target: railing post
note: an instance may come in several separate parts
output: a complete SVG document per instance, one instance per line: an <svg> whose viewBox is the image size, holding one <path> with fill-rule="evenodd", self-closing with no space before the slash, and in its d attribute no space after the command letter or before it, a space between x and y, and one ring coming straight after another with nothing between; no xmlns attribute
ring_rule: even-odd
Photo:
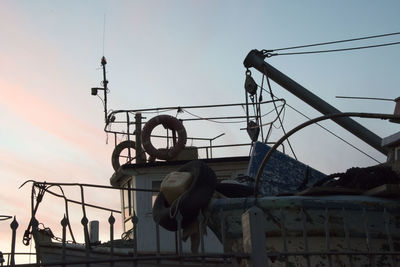
<svg viewBox="0 0 400 267"><path fill-rule="evenodd" d="M130 121L129 112L126 112L126 117L127 123L126 121L127 127L127 139L128 141L132 140L130 138ZM130 163L132 159L131 153L131 151L129 148L128 150L128 159Z"/></svg>
<svg viewBox="0 0 400 267"><path fill-rule="evenodd" d="M212 151L213 147L212 146L212 140L210 140L210 158L212 159L213 158Z"/></svg>
<svg viewBox="0 0 400 267"><path fill-rule="evenodd" d="M138 220L139 220L136 214L136 212L135 211L131 219L132 220L133 228L133 247L134 250L133 255L136 259L137 255L137 230ZM135 258L134 262L134 266L137 266L137 261Z"/></svg>
<svg viewBox="0 0 400 267"><path fill-rule="evenodd" d="M32 226L32 233L33 235L37 234L39 223L37 219L33 216L31 220ZM38 244L36 247L36 262L39 263L41 259L40 255L41 255L40 247Z"/></svg>
<svg viewBox="0 0 400 267"><path fill-rule="evenodd" d="M348 223L348 216L347 212L343 206L342 210L343 226L343 227L345 235L345 240L348 253L352 251L351 246L351 240L350 231ZM349 259L350 267L352 267L354 266L353 262L353 258L351 254L348 255Z"/></svg>
<svg viewBox="0 0 400 267"><path fill-rule="evenodd" d="M201 209L199 213L197 220L198 218L199 228L200 242L200 246L201 256L202 266L206 266L205 263L205 250L204 237L204 233L203 229L205 228L204 224L205 218Z"/></svg>
<svg viewBox="0 0 400 267"><path fill-rule="evenodd" d="M112 213L111 214L108 220L110 227L110 258L113 259L114 249L114 227L115 219ZM114 262L112 261L110 261L110 267L114 266Z"/></svg>
<svg viewBox="0 0 400 267"><path fill-rule="evenodd" d="M156 250L157 262L157 266L160 266L161 261L160 260L160 231L159 223L156 223Z"/></svg>
<svg viewBox="0 0 400 267"><path fill-rule="evenodd" d="M90 242L88 228L88 220L86 216L84 216L81 220L81 224L83 225L84 231L85 246L86 256L86 260L89 260L90 250ZM90 264L86 264L87 267L91 265Z"/></svg>
<svg viewBox="0 0 400 267"><path fill-rule="evenodd" d="M177 234L178 248L179 264L182 265L183 246L182 241L182 225L183 217L178 208L177 208L178 210L175 218L177 222Z"/></svg>
<svg viewBox="0 0 400 267"><path fill-rule="evenodd" d="M84 189L82 185L80 185L81 199L81 201L83 216L81 220L81 224L83 225L84 231L85 244L86 252L86 259L89 260L90 254L90 241L88 227L88 220L86 214L85 202L84 197ZM88 263L85 265L88 267L91 265Z"/></svg>
<svg viewBox="0 0 400 267"><path fill-rule="evenodd" d="M364 226L366 241L367 248L368 252L371 252L373 250L372 245L371 234L369 230L369 225L367 213L367 212L364 206L363 211L363 218ZM370 266L376 266L375 259L374 255L370 255L369 260Z"/></svg>
<svg viewBox="0 0 400 267"><path fill-rule="evenodd" d="M393 253L395 252L394 248L393 241L390 229L390 216L386 209L387 208L384 208L383 213L383 215L385 226L387 240L390 252ZM394 256L393 254L391 257L393 267L397 267L396 258L395 254Z"/></svg>
<svg viewBox="0 0 400 267"><path fill-rule="evenodd" d="M5 262L4 257L2 252L0 250L0 266L3 266L4 262Z"/></svg>
<svg viewBox="0 0 400 267"><path fill-rule="evenodd" d="M324 225L325 229L325 248L327 253L330 252L331 248L330 243L330 235L329 222L330 220L329 211L327 207L325 210L325 221ZM332 259L331 255L328 255L328 266L331 267L332 267Z"/></svg>
<svg viewBox="0 0 400 267"><path fill-rule="evenodd" d="M144 152L142 148L141 140L142 130L142 116L139 112L135 114L135 141L136 159L136 163L144 163L146 162L146 158Z"/></svg>
<svg viewBox="0 0 400 267"><path fill-rule="evenodd" d="M182 242L182 223L183 217L180 212L178 209L175 219L176 217L178 229L177 230L178 238L177 236L178 242L178 256L182 256L183 245ZM180 259L181 261L181 258Z"/></svg>
<svg viewBox="0 0 400 267"><path fill-rule="evenodd" d="M62 259L63 265L61 266L65 266L66 254L66 228L68 224L68 220L65 215L61 221L62 229Z"/></svg>
<svg viewBox="0 0 400 267"><path fill-rule="evenodd" d="M94 220L89 222L89 236L90 244L98 244L99 242L99 222L98 220Z"/></svg>
<svg viewBox="0 0 400 267"><path fill-rule="evenodd" d="M12 230L12 236L11 249L11 253L10 257L11 257L10 265L13 266L15 265L15 249L16 231L19 225L17 221L15 215L14 218L10 225L10 226Z"/></svg>
<svg viewBox="0 0 400 267"><path fill-rule="evenodd" d="M307 224L306 226L307 221L305 212L303 208L301 208L301 213L300 211L302 227L303 232L304 250L304 251L306 254L305 256L307 264L307 267L310 267L311 265L310 258L308 253L309 253L308 239L307 230Z"/></svg>
<svg viewBox="0 0 400 267"><path fill-rule="evenodd" d="M250 254L250 259L245 261L246 266L251 267L263 267L268 266L268 263L266 251L266 240L264 227L265 223L264 212L260 208L253 206L246 211L242 216L243 238L243 246L244 252Z"/></svg>
<svg viewBox="0 0 400 267"><path fill-rule="evenodd" d="M225 215L222 209L220 209L219 212L220 225L221 237L221 241L223 249L224 254L225 253L229 250L230 253L230 248L228 249L226 245L226 226ZM227 263L227 259L225 256L223 259L223 266L228 266Z"/></svg>

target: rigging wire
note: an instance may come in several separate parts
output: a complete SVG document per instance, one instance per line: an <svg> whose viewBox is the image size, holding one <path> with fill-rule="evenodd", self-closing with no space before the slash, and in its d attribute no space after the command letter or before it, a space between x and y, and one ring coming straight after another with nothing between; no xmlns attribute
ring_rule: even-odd
<svg viewBox="0 0 400 267"><path fill-rule="evenodd" d="M194 117L207 121L213 122L216 123L225 124L242 123L247 121L240 120L242 121L234 121L230 122L226 121L219 121L211 119L208 119L195 114L190 112L186 109L182 109L182 111L187 113Z"/></svg>
<svg viewBox="0 0 400 267"><path fill-rule="evenodd" d="M264 79L266 77L267 84L269 89L269 93L271 96L272 101L278 116L279 121L283 131L284 135L286 135L286 131L283 125L283 122L278 113L276 104L274 100L274 96L272 92L272 88L269 79L269 77L264 74L263 75L262 79ZM286 140L293 155L296 160L297 160L297 157L289 140L288 138L287 140Z"/></svg>
<svg viewBox="0 0 400 267"><path fill-rule="evenodd" d="M312 54L323 53L338 52L356 50L396 45L400 44L400 42L394 42L363 46L335 49L320 50L312 51L294 52L276 53L272 53L272 52L304 48L326 45L349 42L378 38L392 36L400 34L400 32L394 32L392 33L383 34L340 40L304 45L288 47L281 48L269 50L261 50L265 57L270 57L280 55L297 55ZM355 149L368 157L378 163L382 163L381 162L344 139L318 123L315 123L320 127L339 139ZM361 99L375 100L392 101L396 100L383 98L361 97L357 97L335 96L338 98ZM310 118L293 107L287 104L289 107L301 115L310 120ZM269 88L272 100L276 97L272 94L271 87L269 82L269 78L267 77L268 86ZM261 86L262 90L268 91ZM281 121L280 115L279 120ZM291 150L293 148L290 146ZM288 140L289 146L290 144ZM263 77L264 80L264 74Z"/></svg>
<svg viewBox="0 0 400 267"><path fill-rule="evenodd" d="M187 113L196 118L216 123L231 124L239 123L243 123L247 122L246 120L236 121L220 121L212 119L205 118L188 111L186 110L188 109L182 109L182 111ZM271 110L260 116L262 118L269 115L270 114L275 111L275 108ZM275 118L272 122L262 124L261 126L264 126L272 123L276 121L279 118ZM279 108L284 107L285 103L283 100L284 103L277 106L277 108ZM273 101L277 102L278 101L282 102L282 99L277 98ZM282 111L282 108L280 112L279 110L279 115ZM242 107L243 109L243 106Z"/></svg>
<svg viewBox="0 0 400 267"><path fill-rule="evenodd" d="M260 104L263 100L262 92L264 91L260 90L260 92L258 102L257 108L259 119L258 117L260 127L261 137L262 141L264 138L264 136L263 127L260 126L264 123L262 123L261 110L261 104ZM262 87L263 85L263 80L262 82Z"/></svg>
<svg viewBox="0 0 400 267"><path fill-rule="evenodd" d="M381 47L385 46L396 45L400 44L400 42L390 42L392 43L388 43L373 45L363 46L346 48L336 49L323 50L311 51L297 52L277 53L265 52L264 50L264 55L267 57L269 57L281 55L296 55L313 54L322 53L339 52L364 49Z"/></svg>
<svg viewBox="0 0 400 267"><path fill-rule="evenodd" d="M270 50L265 50L265 52L270 52L295 49L310 47L326 45L348 42L364 40L390 36L397 35L399 35L400 33L400 32L392 32L394 33L390 33L377 35L362 37L348 39L332 41L328 42L316 43L314 44L304 45L289 47L282 48Z"/></svg>
<svg viewBox="0 0 400 267"><path fill-rule="evenodd" d="M175 108L171 108L169 109L160 109L162 110L157 109L156 111L143 111L140 113L145 114L157 114L169 112L177 109Z"/></svg>
<svg viewBox="0 0 400 267"><path fill-rule="evenodd" d="M283 123L285 119L286 112L286 108L284 105L282 108L282 117L281 121L282 119L282 124L278 126L275 126L273 123L274 128L277 129L281 129L283 127Z"/></svg>
<svg viewBox="0 0 400 267"><path fill-rule="evenodd" d="M371 159L379 164L383 163L379 161L378 160L362 150L343 138L333 132L319 123L316 123L316 125L317 125L323 129L337 138L353 148ZM308 119L311 120L311 118L295 108L287 103L286 104L287 106L299 114ZM261 89L265 90L266 92L268 91L264 88ZM275 98L277 97L275 96L274 96Z"/></svg>
<svg viewBox="0 0 400 267"><path fill-rule="evenodd" d="M361 97L345 96L336 96L336 98L352 99L363 100L372 100L387 101L391 101L395 102L395 99L382 98L368 97Z"/></svg>

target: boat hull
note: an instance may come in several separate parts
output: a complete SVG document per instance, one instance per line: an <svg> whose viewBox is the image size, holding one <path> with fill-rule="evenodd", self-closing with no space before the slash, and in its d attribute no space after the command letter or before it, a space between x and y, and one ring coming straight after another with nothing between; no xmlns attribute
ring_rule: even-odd
<svg viewBox="0 0 400 267"><path fill-rule="evenodd" d="M248 237L243 237L242 222L242 214L251 207L256 206L264 212L262 231L264 231L266 239L266 248L271 266L284 266L289 263L299 266L307 266L307 260L313 266L328 266L328 260L334 266L351 266L350 261L356 266L362 266L371 263L371 256L376 264L390 263L394 261L399 261L400 257L392 258L393 253L400 254L400 205L399 201L372 197L360 196L327 196L313 197L297 196L265 197L257 199L252 198L230 199L214 199L212 203L209 218L209 226L225 245L226 250L238 253L243 253L243 239Z"/></svg>

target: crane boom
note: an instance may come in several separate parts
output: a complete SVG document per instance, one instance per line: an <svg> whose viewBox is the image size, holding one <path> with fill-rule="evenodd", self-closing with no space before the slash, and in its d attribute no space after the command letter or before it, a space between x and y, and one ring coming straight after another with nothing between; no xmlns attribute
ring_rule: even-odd
<svg viewBox="0 0 400 267"><path fill-rule="evenodd" d="M256 50L251 50L244 60L244 66L248 69L252 67L256 69L267 76L281 86L308 104L320 112L325 115L337 113L341 113L340 111L311 92L304 87L293 80L269 64L265 62L264 58L265 58L264 54L260 51ZM352 119L347 117L337 118L332 120L377 150L386 155L387 153L386 149L381 146L382 142L382 138Z"/></svg>

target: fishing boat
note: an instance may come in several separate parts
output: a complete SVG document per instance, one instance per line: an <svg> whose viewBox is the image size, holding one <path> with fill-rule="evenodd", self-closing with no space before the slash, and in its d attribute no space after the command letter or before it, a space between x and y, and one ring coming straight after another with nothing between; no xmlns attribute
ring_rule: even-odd
<svg viewBox="0 0 400 267"><path fill-rule="evenodd" d="M67 183L57 184L34 181L32 192L40 192L32 200L32 217L23 240L27 245L33 235L37 254L37 262L42 265L107 266L232 266L398 266L400 262L400 211L399 192L400 133L382 139L349 117L377 118L399 122L399 98L394 114L342 113L267 63L263 51L252 50L244 61L246 73L244 102L214 105L163 107L135 110L121 110L109 111L107 106L108 82L106 78L106 59L102 57L103 87L91 88L92 96L103 92L105 131L114 137L115 145L111 160L114 171L110 179L110 187ZM281 145L288 137L307 126L326 119L331 119L378 150L388 155L388 163L367 168L355 168L339 175L327 175L287 155ZM254 68L324 114L297 127L275 142L269 142L264 134L263 112L265 105L274 105L285 100L273 98L269 101L261 101L258 96L258 86L250 74ZM78 186L83 194L80 200L73 201L59 194L67 203L82 205L82 222L84 242L76 242L69 221L68 210L62 222L62 232L57 240L50 229L41 227L36 214L44 193L57 195L50 187ZM87 217L86 209L99 208L84 201L84 187L120 190L121 211L107 210L121 213L124 233L121 239L115 239L113 227L115 220L112 213L109 218L110 241L99 242L98 222ZM207 122L240 122L251 139L248 143L220 143L219 140L229 135L224 132L210 136L198 136L194 133L207 134ZM245 107L246 115L230 115L233 109ZM74 240L71 244L67 242L67 232ZM188 130L192 123L196 123L193 130ZM280 111L276 109L276 119L280 116Z"/></svg>

